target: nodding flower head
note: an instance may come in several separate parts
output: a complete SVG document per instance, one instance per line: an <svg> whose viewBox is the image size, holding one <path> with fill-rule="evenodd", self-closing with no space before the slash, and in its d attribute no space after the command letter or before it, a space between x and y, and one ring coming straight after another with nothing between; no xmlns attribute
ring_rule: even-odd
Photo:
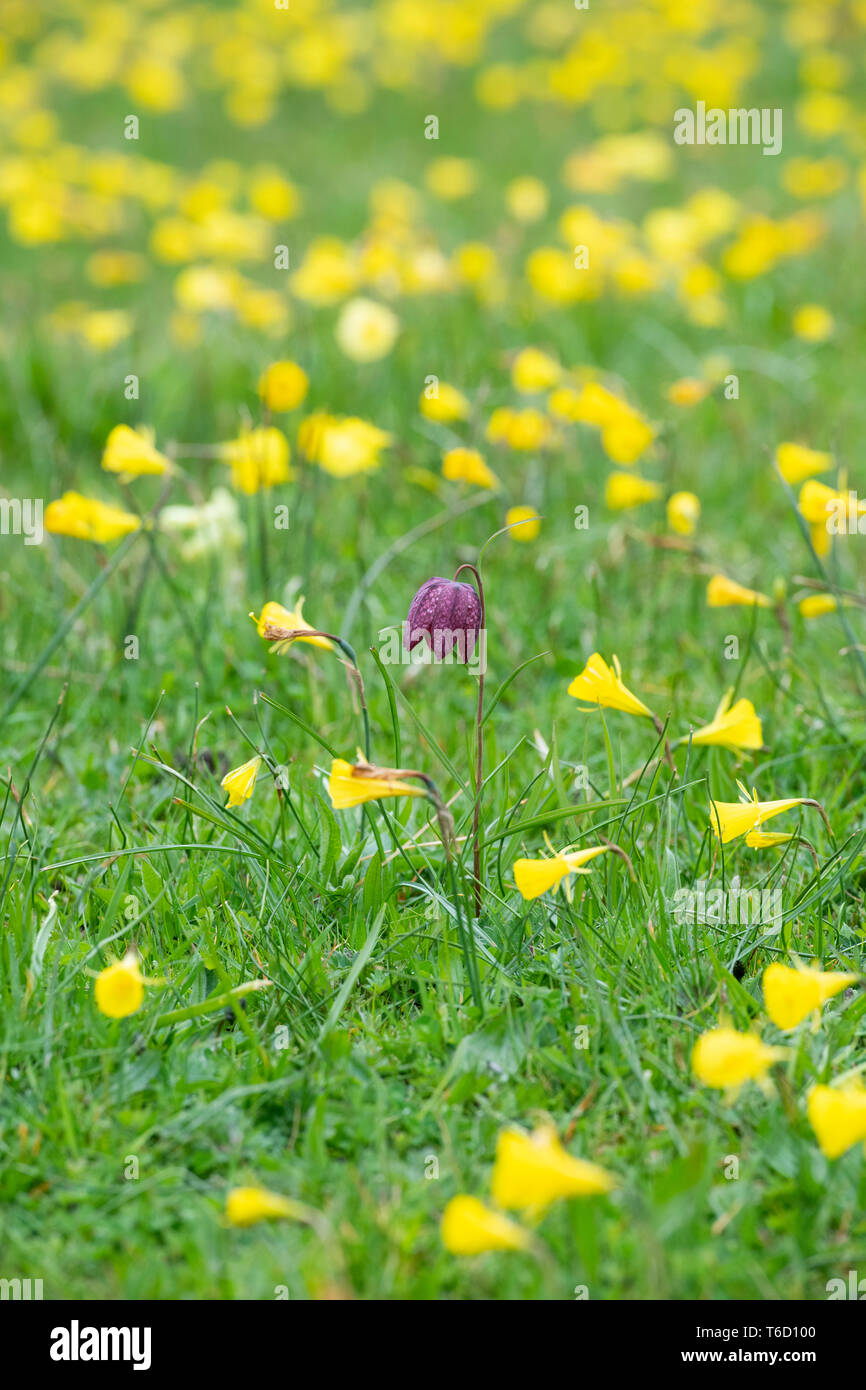
<svg viewBox="0 0 866 1390"><path fill-rule="evenodd" d="M481 626L482 608L479 595L471 584L433 576L422 584L412 599L403 631L404 643L410 652L420 643L426 639L436 660L444 660L457 645L459 659L465 663L473 655Z"/></svg>

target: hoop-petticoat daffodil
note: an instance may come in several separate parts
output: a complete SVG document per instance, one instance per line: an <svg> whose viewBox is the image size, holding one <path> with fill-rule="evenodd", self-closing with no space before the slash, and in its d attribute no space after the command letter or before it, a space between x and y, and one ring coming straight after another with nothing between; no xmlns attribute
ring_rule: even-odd
<svg viewBox="0 0 866 1390"><path fill-rule="evenodd" d="M300 405L306 396L309 385L308 375L298 364L290 360L280 360L269 365L261 375L258 385L259 395L267 409L279 413L291 412Z"/></svg>
<svg viewBox="0 0 866 1390"><path fill-rule="evenodd" d="M838 491L815 479L810 479L803 484L798 497L798 509L809 525L824 527L830 533L840 534L846 530L848 522L853 522L856 531L856 519L866 513L866 502L858 501L855 494Z"/></svg>
<svg viewBox="0 0 866 1390"><path fill-rule="evenodd" d="M836 971L827 972L798 963L793 968L780 962L774 962L765 969L762 982L764 1003L771 1022L784 1031L794 1029L811 1013L817 1016L824 1003L858 980L858 975Z"/></svg>
<svg viewBox="0 0 866 1390"><path fill-rule="evenodd" d="M87 498L76 492L68 491L61 498L50 502L44 511L44 528L52 534L64 535L101 544L116 540L141 527L141 517L95 499Z"/></svg>
<svg viewBox="0 0 866 1390"><path fill-rule="evenodd" d="M783 442L777 446L775 457L776 464L783 478L789 485L794 486L817 473L825 472L833 466L833 457L830 453L818 451L794 442Z"/></svg>
<svg viewBox="0 0 866 1390"><path fill-rule="evenodd" d="M718 707L711 723L695 731L691 736L692 744L723 747L736 753L758 750L763 747L762 725L751 700L743 697L731 706L732 690L728 690Z"/></svg>
<svg viewBox="0 0 866 1390"><path fill-rule="evenodd" d="M280 430L272 426L243 431L237 439L228 442L221 446L222 454L232 467L232 480L235 487L246 495L254 495L260 490L288 481L292 477L289 464L291 451L288 440Z"/></svg>
<svg viewBox="0 0 866 1390"><path fill-rule="evenodd" d="M419 399L419 410L424 417L436 423L451 423L457 420L465 420L469 418L471 408L470 403L466 396L456 388L448 383L440 381L435 388L435 394L428 395L429 386L424 388Z"/></svg>
<svg viewBox="0 0 866 1390"><path fill-rule="evenodd" d="M229 794L229 799L226 805L230 808L240 805L246 800L252 797L256 781L258 769L262 760L261 756L256 755L244 764L228 772L221 780L221 785Z"/></svg>
<svg viewBox="0 0 866 1390"><path fill-rule="evenodd" d="M264 1220L289 1219L304 1219L308 1209L293 1200L259 1186L245 1186L231 1189L226 1196L225 1216L229 1224L240 1227L246 1227Z"/></svg>
<svg viewBox="0 0 866 1390"><path fill-rule="evenodd" d="M558 853L552 858L521 858L514 862L513 871L516 885L524 900L536 899L551 889L556 890L564 878L566 893L570 901L571 889L568 879L571 874L587 874L591 871L584 866L592 859L609 851L609 846L598 846L577 851Z"/></svg>
<svg viewBox="0 0 866 1390"><path fill-rule="evenodd" d="M126 1017L136 1012L143 1002L145 981L140 972L138 954L133 950L129 950L124 957L105 968L96 976L94 987L95 1001L100 1012L113 1019Z"/></svg>
<svg viewBox="0 0 866 1390"><path fill-rule="evenodd" d="M143 426L134 429L122 423L112 429L108 437L102 457L102 468L110 472L131 477L143 475L161 475L171 470L171 460L155 448L153 431Z"/></svg>
<svg viewBox="0 0 866 1390"><path fill-rule="evenodd" d="M636 474L614 471L608 477L605 487L605 504L611 511L625 510L657 499L661 494L662 490L659 484Z"/></svg>
<svg viewBox="0 0 866 1390"><path fill-rule="evenodd" d="M505 1216L488 1208L477 1198L463 1194L451 1199L445 1208L440 1229L443 1242L449 1252L456 1255L474 1255L497 1250L524 1250L529 1246L531 1239L530 1233Z"/></svg>
<svg viewBox="0 0 866 1390"><path fill-rule="evenodd" d="M858 1082L854 1081L842 1086L835 1087L820 1085L812 1087L808 1095L807 1104L808 1119L816 1135L823 1154L830 1159L838 1157L859 1141L866 1141L866 1089Z"/></svg>
<svg viewBox="0 0 866 1390"><path fill-rule="evenodd" d="M338 757L333 760L327 786L334 809L347 809L375 800L399 796L424 797L429 795L424 788L411 786L406 779L416 774L402 770L380 768L361 760L356 765Z"/></svg>
<svg viewBox="0 0 866 1390"><path fill-rule="evenodd" d="M760 1081L771 1066L787 1054L785 1049L766 1045L755 1034L739 1032L729 1026L719 1026L702 1034L695 1043L691 1057L691 1065L694 1075L705 1085L722 1090L736 1091L748 1080Z"/></svg>
<svg viewBox="0 0 866 1390"><path fill-rule="evenodd" d="M256 624L259 635L272 643L270 651L281 655L285 653L294 642L303 642L328 651L336 650L334 642L322 634L303 618L302 609L305 599L301 596L291 611L275 601L266 602L258 618L252 612L249 616Z"/></svg>
<svg viewBox="0 0 866 1390"><path fill-rule="evenodd" d="M599 1165L573 1156L563 1147L552 1125L542 1125L530 1135L518 1129L506 1129L499 1135L490 1193L497 1205L510 1210L544 1209L553 1202L565 1198L595 1195L611 1191L616 1185L614 1177Z"/></svg>
<svg viewBox="0 0 866 1390"><path fill-rule="evenodd" d="M568 694L588 704L601 706L653 719L652 713L622 682L620 662L615 654L612 659L613 667L609 667L598 652L591 654L583 671L573 679L568 688Z"/></svg>
<svg viewBox="0 0 866 1390"><path fill-rule="evenodd" d="M706 595L708 605L712 607L745 606L772 607L771 599L762 593L746 587L720 574L715 574L709 579Z"/></svg>
<svg viewBox="0 0 866 1390"><path fill-rule="evenodd" d="M752 830L747 834L745 842L748 847L756 849L761 849L775 847L788 843L793 837L793 832L764 832L760 830Z"/></svg>
<svg viewBox="0 0 866 1390"><path fill-rule="evenodd" d="M826 821L826 817L819 803L811 798L790 798L763 802L758 800L757 791L753 788L751 796L742 782L737 782L742 798L738 803L710 801L710 823L714 834L725 844L758 829L768 820L797 806L804 805L812 806L819 810Z"/></svg>
<svg viewBox="0 0 866 1390"><path fill-rule="evenodd" d="M460 481L489 489L499 488L499 479L489 467L480 453L476 450L464 447L457 447L445 453L442 459L442 471L445 478L450 481Z"/></svg>
<svg viewBox="0 0 866 1390"><path fill-rule="evenodd" d="M666 508L666 513L669 527L677 534L687 536L693 535L700 517L701 509L700 501L695 493L688 491L678 491L669 497Z"/></svg>

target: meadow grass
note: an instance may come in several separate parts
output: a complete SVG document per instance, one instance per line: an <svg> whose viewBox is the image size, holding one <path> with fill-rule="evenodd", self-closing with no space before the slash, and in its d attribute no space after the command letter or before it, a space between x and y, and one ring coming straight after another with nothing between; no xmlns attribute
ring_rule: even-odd
<svg viewBox="0 0 866 1390"><path fill-rule="evenodd" d="M804 438L853 470L866 416L858 355L864 311L857 198L849 189L834 200L827 238L808 257L725 291L730 321L710 331L687 321L673 296L551 308L518 286L502 305L480 306L468 291L397 302L405 330L391 357L360 367L337 350L331 317L297 302L293 330L279 342L207 315L200 343L184 349L168 334L173 270L117 298L136 312L133 339L94 357L57 343L42 322L81 274L82 248L3 246L3 492L47 499L78 487L147 513L160 500L161 479L118 484L98 472L105 436L120 421L156 424L159 440L207 444L236 434L240 411L257 418L256 380L266 362L285 355L304 364L315 406L372 419L398 441L379 471L339 481L304 463L290 486L241 500L244 551L186 562L157 528L107 548L57 536L36 547L2 536L0 1173L4 1277L42 1277L47 1297L94 1298L519 1298L824 1299L827 1280L865 1262L866 1165L861 1144L833 1163L822 1155L804 1112L808 1087L864 1068L866 996L856 990L790 1037L766 1027L761 971L791 952L831 969L864 970L864 622L857 606L807 624L796 609L707 608L707 575L716 569L768 593L806 593L797 575L859 590L861 537L817 561L770 459L780 440ZM293 91L272 123L251 133L230 127L207 103L150 122L148 156L194 172L213 157L281 163L306 191L305 210L290 232L294 256L316 234L358 235L370 186L385 175L421 182L424 114L441 109L485 174L476 203L433 207L442 244L494 234L506 179L532 170L554 185L564 157L594 133L586 113L544 108L492 114L474 104L470 74L454 72L434 91L379 92L369 111L344 117ZM435 778L455 816L460 901L470 907L476 681L458 666L378 666L373 652L429 575L451 575L501 529L506 504L528 501L543 515L540 539L524 546L501 534L483 552L488 635L480 918L473 932L484 1008L472 1001L441 839L426 803L389 801L335 813L317 772L364 744L356 698L341 662L306 645L270 656L247 615L269 599L304 592L308 621L353 643L365 680L375 764L422 768ZM668 548L662 507L612 515L603 502L607 462L594 434L572 428L555 455L505 455L485 446L482 414L514 400L505 358L528 343L611 374L650 418L663 422L654 477L700 495L703 516L693 547ZM612 1196L555 1206L537 1227L547 1255L502 1253L462 1262L442 1247L438 1220L455 1192L486 1196L498 1133L549 1116L572 1151L604 1165L620 1182ZM755 703L767 747L753 758L679 744L673 776L651 724L611 710L583 712L565 691L592 651L620 655L625 680L679 737L708 722L727 687ZM438 469L451 433L418 415L418 395L429 372L469 390L484 406L468 432L503 478L505 494L418 487L412 468ZM692 1045L722 1015L792 1048L769 1095L749 1085L734 1099L699 1085L689 1070ZM709 171L684 156L664 184L627 186L604 210L632 219L716 182L756 209L766 202L760 151L725 150ZM738 777L763 796L819 800L833 831L805 807L784 821L808 839L759 853L712 839L709 800L736 801ZM737 880L781 892L782 924L681 922L671 909L678 888ZM514 888L513 860L543 853L545 833L555 846L612 840L629 858L603 857L574 890L525 902ZM222 1216L227 1189L254 1181L321 1212L318 1222L230 1229ZM112 1022L94 1007L93 976L134 944L153 983L138 1014ZM692 412L674 412L664 392L710 351L725 352L740 380L737 400L715 392ZM110 89L59 108L83 146L114 146L129 98ZM264 766L253 799L229 811L218 781L258 748L288 774L279 796ZM806 299L827 304L840 319L836 340L817 348L790 337L790 311ZM764 76L777 106L794 100L796 63L769 50ZM203 491L226 480L221 461L184 462ZM267 522L275 502L290 506L288 531ZM225 1002L234 987L260 978L269 988ZM123 400L128 371L140 375L141 400ZM508 228L526 251L544 236ZM81 613L50 648L77 603Z"/></svg>

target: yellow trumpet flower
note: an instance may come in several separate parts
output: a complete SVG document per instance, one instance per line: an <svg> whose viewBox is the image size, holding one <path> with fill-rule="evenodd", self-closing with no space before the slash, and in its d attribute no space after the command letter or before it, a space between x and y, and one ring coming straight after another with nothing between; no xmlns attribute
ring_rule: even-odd
<svg viewBox="0 0 866 1390"><path fill-rule="evenodd" d="M772 1022L779 1028L786 1031L795 1028L811 1013L817 1014L823 1004L858 979L858 975L835 971L827 972L798 963L794 968L775 961L765 969L762 982L765 1007Z"/></svg>
<svg viewBox="0 0 866 1390"><path fill-rule="evenodd" d="M742 800L737 803L710 801L710 822L713 832L724 844L758 829L766 821L796 806L811 805L821 810L819 804L811 798L791 798L762 802L758 800L757 792L754 788L750 796L743 783L737 782Z"/></svg>
<svg viewBox="0 0 866 1390"><path fill-rule="evenodd" d="M136 1012L143 1002L145 981L140 972L138 956L134 950L129 950L123 958L102 970L95 979L94 988L95 1001L100 1012L113 1019L123 1018Z"/></svg>
<svg viewBox="0 0 866 1390"><path fill-rule="evenodd" d="M609 667L598 652L591 654L583 671L573 679L568 688L569 695L588 704L598 705L640 716L652 718L652 713L624 684L621 677L621 668L617 656L613 655L613 668Z"/></svg>
<svg viewBox="0 0 866 1390"><path fill-rule="evenodd" d="M692 1051L691 1064L693 1073L703 1084L718 1089L733 1091L749 1080L759 1080L772 1065L786 1055L785 1049L766 1045L753 1033L741 1033L728 1026L721 1026L704 1032L697 1040Z"/></svg>
<svg viewBox="0 0 866 1390"><path fill-rule="evenodd" d="M712 607L721 607L741 605L764 607L772 607L771 600L766 595L742 585L720 574L714 574L709 581L706 596L708 605Z"/></svg>
<svg viewBox="0 0 866 1390"><path fill-rule="evenodd" d="M120 538L141 527L141 519L136 515L94 499L87 498L76 492L68 491L61 498L50 502L44 511L44 528L52 534L64 535L103 544Z"/></svg>
<svg viewBox="0 0 866 1390"><path fill-rule="evenodd" d="M423 797L428 794L424 789L410 785L405 779L409 774L401 770L378 768L361 760L356 765L339 758L333 760L327 786L334 809L347 809L374 800L400 796Z"/></svg>
<svg viewBox="0 0 866 1390"><path fill-rule="evenodd" d="M609 846L598 846L574 852L557 854L552 858L521 858L514 862L513 871L517 888L525 900L534 900L549 890L557 888L562 880L575 873L584 874L591 872L585 866L590 860L609 851ZM570 900L570 884L566 882L566 892Z"/></svg>
<svg viewBox="0 0 866 1390"><path fill-rule="evenodd" d="M810 1089L807 1101L807 1115L825 1157L832 1159L838 1157L859 1141L866 1141L866 1089L858 1082L853 1082L837 1087L818 1085Z"/></svg>
<svg viewBox="0 0 866 1390"><path fill-rule="evenodd" d="M458 446L444 454L442 461L443 476L450 481L462 481L481 487L492 489L498 488L499 480L477 450Z"/></svg>
<svg viewBox="0 0 866 1390"><path fill-rule="evenodd" d="M221 785L229 794L229 799L226 804L228 808L240 805L246 800L252 797L256 781L258 769L263 759L257 755L240 766L228 772L221 780Z"/></svg>
<svg viewBox="0 0 866 1390"><path fill-rule="evenodd" d="M104 470L131 477L143 475L161 475L171 470L171 460L154 447L154 432L140 425L136 430L122 424L112 429L108 437L102 457L101 465Z"/></svg>
<svg viewBox="0 0 866 1390"><path fill-rule="evenodd" d="M510 1219L489 1209L477 1198L465 1194L454 1197L446 1206L440 1228L443 1242L448 1252L458 1255L475 1255L496 1250L524 1250L530 1243L530 1234Z"/></svg>
<svg viewBox="0 0 866 1390"><path fill-rule="evenodd" d="M762 725L752 702L744 697L731 706L732 691L730 689L724 696L717 709L712 722L693 733L690 738L693 744L723 747L736 753L759 750L763 745Z"/></svg>
<svg viewBox="0 0 866 1390"><path fill-rule="evenodd" d="M782 442L777 447L775 454L775 461L782 476L789 485L795 486L815 474L829 470L833 465L833 457L830 453L818 451L794 442Z"/></svg>
<svg viewBox="0 0 866 1390"><path fill-rule="evenodd" d="M615 471L608 476L605 487L605 503L610 510L625 510L657 499L661 494L662 490L659 484L634 474L619 471Z"/></svg>
<svg viewBox="0 0 866 1390"><path fill-rule="evenodd" d="M564 1149L552 1125L543 1125L530 1136L517 1129L506 1129L500 1133L491 1185L491 1194L495 1202L504 1209L544 1209L554 1201L570 1197L595 1195L608 1192L616 1186L615 1178L599 1165L573 1156Z"/></svg>
<svg viewBox="0 0 866 1390"><path fill-rule="evenodd" d="M265 604L258 618L252 612L249 616L256 624L259 635L272 643L270 651L281 655L285 653L294 642L303 642L328 651L336 651L335 644L329 638L317 635L310 636L302 635L307 632L315 633L318 631L302 616L302 608L305 600L302 595L297 601L293 610L289 610L277 602L270 601Z"/></svg>
<svg viewBox="0 0 866 1390"><path fill-rule="evenodd" d="M233 1226L247 1227L264 1220L289 1219L304 1219L308 1209L293 1200L264 1188L255 1186L232 1188L227 1194L225 1212L227 1221Z"/></svg>

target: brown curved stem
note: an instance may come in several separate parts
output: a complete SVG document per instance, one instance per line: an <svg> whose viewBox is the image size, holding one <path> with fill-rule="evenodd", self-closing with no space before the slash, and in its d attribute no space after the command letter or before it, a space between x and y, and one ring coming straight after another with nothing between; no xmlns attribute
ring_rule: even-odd
<svg viewBox="0 0 866 1390"><path fill-rule="evenodd" d="M482 659L482 668L479 675L479 684L476 717L476 755L475 802L473 820L473 871L475 883L474 899L476 919L480 918L481 908L480 822L480 805L483 780L483 723L484 663ZM481 611L479 638L483 643L486 639L486 614L483 584L478 568L472 564L461 564L455 573L454 577L455 581L463 570L470 570L474 577L479 596Z"/></svg>

